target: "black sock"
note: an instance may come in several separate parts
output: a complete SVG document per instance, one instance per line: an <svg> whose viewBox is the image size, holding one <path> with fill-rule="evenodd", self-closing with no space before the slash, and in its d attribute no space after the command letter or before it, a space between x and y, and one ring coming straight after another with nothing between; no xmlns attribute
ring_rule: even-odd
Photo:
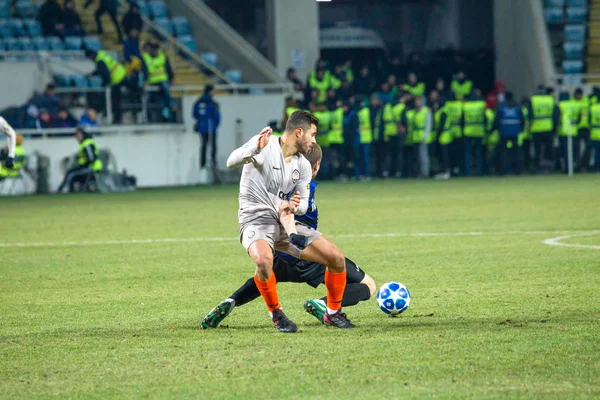
<svg viewBox="0 0 600 400"><path fill-rule="evenodd" d="M235 292L230 296L235 302L235 306L240 306L249 302L261 296L261 295L254 281L254 278L250 278Z"/></svg>
<svg viewBox="0 0 600 400"><path fill-rule="evenodd" d="M371 296L369 287L367 285L359 283L351 283L346 285L342 301L342 305L343 307L356 305L358 302L368 300ZM322 300L326 303L327 302L327 298L323 296Z"/></svg>

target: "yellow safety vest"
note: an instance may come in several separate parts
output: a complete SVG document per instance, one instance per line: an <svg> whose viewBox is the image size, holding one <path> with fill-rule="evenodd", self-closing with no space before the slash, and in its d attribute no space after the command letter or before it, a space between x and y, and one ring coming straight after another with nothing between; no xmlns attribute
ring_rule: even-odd
<svg viewBox="0 0 600 400"><path fill-rule="evenodd" d="M591 141L600 141L600 103L596 103L591 106L590 111L591 133Z"/></svg>
<svg viewBox="0 0 600 400"><path fill-rule="evenodd" d="M553 116L555 103L553 97L549 95L535 95L531 97L531 102L533 114L531 117L532 119L532 123L530 129L532 133L547 132L554 130L554 123Z"/></svg>
<svg viewBox="0 0 600 400"><path fill-rule="evenodd" d="M446 145L451 144L453 140L453 136L451 128L450 118L447 111L446 106L444 106L437 111L434 116L435 120L436 131L439 131L442 117L444 113L446 116L445 122L443 127L441 127L441 132L439 136L438 140L441 145Z"/></svg>
<svg viewBox="0 0 600 400"><path fill-rule="evenodd" d="M492 131L495 117L495 112L491 109L486 109L485 113L487 126L486 127L486 132L487 134L484 140L484 142L487 146L488 151L492 151L496 146L499 141L499 133L497 129Z"/></svg>
<svg viewBox="0 0 600 400"><path fill-rule="evenodd" d="M386 141L390 138L389 137L398 135L398 125L399 119L394 109L395 106L393 106L389 103L384 106L383 113L384 133L384 137Z"/></svg>
<svg viewBox="0 0 600 400"><path fill-rule="evenodd" d="M343 125L344 111L342 107L340 107L335 110L330 112L330 125L331 125L329 133L329 144L344 144L343 131Z"/></svg>
<svg viewBox="0 0 600 400"><path fill-rule="evenodd" d="M299 111L300 109L296 107L287 107L285 111L287 117L289 118L295 111Z"/></svg>
<svg viewBox="0 0 600 400"><path fill-rule="evenodd" d="M463 112L463 103L460 101L447 101L444 107L446 111L448 119L450 123L450 130L452 133L454 139L458 139L462 137L462 133L461 120Z"/></svg>
<svg viewBox="0 0 600 400"><path fill-rule="evenodd" d="M317 111L313 113L319 120L319 124L317 133L316 140L319 145L324 148L329 147L329 135L331 119L331 113L328 111Z"/></svg>
<svg viewBox="0 0 600 400"><path fill-rule="evenodd" d="M485 102L481 100L477 100L475 101L469 101L465 102L463 107L464 123L464 127L463 132L465 137L479 137L483 138L485 133Z"/></svg>
<svg viewBox="0 0 600 400"><path fill-rule="evenodd" d="M409 85L408 83L403 85L403 89L411 94L413 97L418 96L423 96L425 93L425 85L423 82L419 82L413 86Z"/></svg>
<svg viewBox="0 0 600 400"><path fill-rule="evenodd" d="M518 140L519 146L523 145L524 140L532 140L532 135L531 135L529 119L528 117L529 113L528 107L522 107L522 109L524 120L524 129L519 135Z"/></svg>
<svg viewBox="0 0 600 400"><path fill-rule="evenodd" d="M272 136L281 137L283 134L283 132L281 132L273 130L272 132Z"/></svg>
<svg viewBox="0 0 600 400"><path fill-rule="evenodd" d="M430 112L429 107L422 107L419 111L413 110L414 114L412 121L412 141L415 143L419 143L423 142L426 125L427 117ZM430 143L431 139L431 133L426 143Z"/></svg>
<svg viewBox="0 0 600 400"><path fill-rule="evenodd" d="M362 144L368 144L372 143L373 139L373 135L370 116L370 109L367 107L363 107L358 113L359 122L360 142Z"/></svg>
<svg viewBox="0 0 600 400"><path fill-rule="evenodd" d="M106 52L101 50L102 51L98 51L95 61L97 63L103 61L110 73L111 81L112 86L119 84L126 76L126 71L125 67Z"/></svg>
<svg viewBox="0 0 600 400"><path fill-rule="evenodd" d="M354 79L354 75L352 69L348 67L343 67L343 70L346 76L346 80L351 84L353 83Z"/></svg>
<svg viewBox="0 0 600 400"><path fill-rule="evenodd" d="M405 145L410 146L413 144L413 122L415 114L415 111L416 110L413 109L406 111L407 129L407 135L405 141Z"/></svg>
<svg viewBox="0 0 600 400"><path fill-rule="evenodd" d="M472 90L473 83L469 80L464 81L461 85L456 79L451 82L451 89L455 96L456 100L462 101L464 99L469 96Z"/></svg>
<svg viewBox="0 0 600 400"><path fill-rule="evenodd" d="M317 103L324 103L327 98L327 91L331 85L329 72L327 70L325 73L322 80L317 79L315 71L313 71L310 76L309 81L309 85L311 89L315 89L318 93L317 98L315 99Z"/></svg>
<svg viewBox="0 0 600 400"><path fill-rule="evenodd" d="M15 145L15 156L13 162L13 168L8 168L0 164L0 177L15 177L19 176L21 170L25 162L26 158L24 148L20 145Z"/></svg>
<svg viewBox="0 0 600 400"><path fill-rule="evenodd" d="M85 148L89 145L91 145L93 149L96 159L89 167L93 171L99 171L103 169L103 164L99 156L99 149L97 144L92 138L88 138L83 140L80 144L79 149L79 154L78 161L79 165L83 166L86 164L87 160Z"/></svg>
<svg viewBox="0 0 600 400"><path fill-rule="evenodd" d="M573 99L571 100L578 109L580 116L578 128L589 128L589 115L590 101L588 97L583 97L579 100Z"/></svg>
<svg viewBox="0 0 600 400"><path fill-rule="evenodd" d="M559 102L559 107L561 115L561 128L559 132L559 136L578 136L578 124L580 109L580 105L573 99Z"/></svg>
<svg viewBox="0 0 600 400"><path fill-rule="evenodd" d="M148 72L148 84L157 84L168 81L168 76L166 66L167 59L164 53L161 50L156 57L152 57L152 55L148 53L143 53L143 58L147 68Z"/></svg>

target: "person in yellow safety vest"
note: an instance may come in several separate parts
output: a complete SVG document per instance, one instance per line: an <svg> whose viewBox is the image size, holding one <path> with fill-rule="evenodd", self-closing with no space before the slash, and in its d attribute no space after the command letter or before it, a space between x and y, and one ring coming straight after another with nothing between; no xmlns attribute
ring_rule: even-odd
<svg viewBox="0 0 600 400"><path fill-rule="evenodd" d="M403 86L403 90L410 93L414 97L420 96L424 96L426 88L424 82L419 82L416 73L412 72L408 74L408 78L407 82Z"/></svg>
<svg viewBox="0 0 600 400"><path fill-rule="evenodd" d="M458 71L455 77L451 83L451 90L454 94L457 101L462 101L469 97L471 93L473 87L473 83L471 80L467 80L464 71Z"/></svg>
<svg viewBox="0 0 600 400"><path fill-rule="evenodd" d="M373 139L375 158L375 172L376 176L381 177L387 176L386 165L386 145L384 131L383 104L382 99L376 94L372 94L370 100L370 115Z"/></svg>
<svg viewBox="0 0 600 400"><path fill-rule="evenodd" d="M400 120L405 107L405 99L404 104L400 98L400 102L396 95L396 98L391 102L385 105L383 111L383 118L384 140L386 143L386 160L389 160L389 176L394 177L400 177L401 171L400 153L402 150L403 144L400 140ZM405 134L401 136L404 138Z"/></svg>
<svg viewBox="0 0 600 400"><path fill-rule="evenodd" d="M425 100L423 96L415 96L415 108L410 126L411 138L413 145L413 158L418 161L420 178L428 178L430 173L430 167L429 146L433 128L433 120L431 110L424 104Z"/></svg>
<svg viewBox="0 0 600 400"><path fill-rule="evenodd" d="M449 116L447 105L443 98L438 101L438 109L436 110L434 115L435 127L440 148L441 172L436 178L441 179L449 179L451 176L451 168L452 164L451 159L451 145L453 141L453 135L451 129L451 119Z"/></svg>
<svg viewBox="0 0 600 400"><path fill-rule="evenodd" d="M143 71L146 84L157 89L158 91L149 93L150 97L149 101L154 102L162 102L163 106L162 111L162 116L164 121L171 121L171 116L172 100L170 87L174 78L174 74L170 63L164 52L160 48L159 43L151 43L148 52L144 52L142 56L144 62Z"/></svg>
<svg viewBox="0 0 600 400"><path fill-rule="evenodd" d="M343 65L341 64L337 64L339 65L336 65L334 73L330 75L330 82L331 84L330 89L337 90L341 87L342 83L346 78L345 77L345 73L343 70Z"/></svg>
<svg viewBox="0 0 600 400"><path fill-rule="evenodd" d="M338 101L336 105L330 109L329 113L330 117L330 128L328 136L329 148L332 166L332 175L333 179L337 179L341 178L345 164L344 153L344 138L343 133L344 111L341 101Z"/></svg>
<svg viewBox="0 0 600 400"><path fill-rule="evenodd" d="M371 144L373 141L373 128L374 126L371 114L371 109L369 106L368 100L366 97L363 103L363 107L358 111L359 127L359 136L360 140L359 151L360 159L359 168L359 175L361 180L370 180L370 160ZM376 96L372 97L372 101L380 101Z"/></svg>
<svg viewBox="0 0 600 400"><path fill-rule="evenodd" d="M101 76L103 82L103 86L111 86L111 101L113 118L112 122L116 124L121 123L122 119L121 96L121 89L127 74L125 67L107 52L102 50L98 51L87 49L85 51L86 57L93 61L96 65L96 69L91 75Z"/></svg>
<svg viewBox="0 0 600 400"><path fill-rule="evenodd" d="M448 95L445 105L447 116L450 121L450 130L452 134L452 141L450 147L450 152L451 170L454 175L458 175L463 168L464 164L463 157L464 159L464 141L462 133L462 128L461 124L463 112L463 101L459 100L456 100L454 93L450 92Z"/></svg>
<svg viewBox="0 0 600 400"><path fill-rule="evenodd" d="M351 60L347 60L344 64L342 68L343 73L344 71L345 76L345 80L351 84L354 82L354 73L352 67L352 62Z"/></svg>
<svg viewBox="0 0 600 400"><path fill-rule="evenodd" d="M564 91L559 94L560 128L558 133L562 157L562 168L563 172L568 173L568 162L569 158L568 145L568 139L571 135L572 145L572 160L574 168L577 168L577 164L579 153L576 149L579 149L580 137L580 131L578 127L582 118L584 113L579 102L575 99L571 98L568 92ZM586 111L586 115L589 124L589 117Z"/></svg>
<svg viewBox="0 0 600 400"><path fill-rule="evenodd" d="M524 118L524 124L523 131L519 134L518 143L522 150L523 164L523 172L529 172L531 168L531 148L532 138L530 129L529 110L529 100L527 97L523 97L520 104Z"/></svg>
<svg viewBox="0 0 600 400"><path fill-rule="evenodd" d="M321 147L325 149L329 147L329 135L330 125L331 119L329 110L325 106L321 104L317 104L313 102L308 106L313 115L319 119L319 124L316 137L316 141ZM323 167L326 167L327 162L323 162ZM324 171L324 175L328 174Z"/></svg>
<svg viewBox="0 0 600 400"><path fill-rule="evenodd" d="M574 105L579 109L580 118L579 119L579 123L577 127L578 131L578 138L585 145L583 150L580 155L579 152L580 148L578 143L577 147L574 147L574 153L579 162L575 168L578 170L589 167L591 160L591 146L589 122L590 100L588 97L584 96L581 88L577 88L574 93L572 100Z"/></svg>
<svg viewBox="0 0 600 400"><path fill-rule="evenodd" d="M78 166L67 171L66 175L58 189L59 193L64 191L64 190L68 185L70 193L74 191L74 185L76 182L80 183L80 188L82 188L94 172L102 171L104 167L102 161L99 156L99 148L96 142L92 139L91 135L87 134L82 128L77 128L74 136L79 144L78 154L77 158Z"/></svg>
<svg viewBox="0 0 600 400"><path fill-rule="evenodd" d="M323 104L326 100L328 91L331 86L331 77L328 71L320 68L310 74L308 82L309 87L312 91L316 91L316 98L313 98L312 101L318 104Z"/></svg>
<svg viewBox="0 0 600 400"><path fill-rule="evenodd" d="M593 145L594 153L594 170L596 173L600 172L600 103L596 102L591 106L590 111L591 135L591 140Z"/></svg>
<svg viewBox="0 0 600 400"><path fill-rule="evenodd" d="M487 125L485 110L486 110L486 102L474 92L463 105L463 113L461 123L464 139L464 168L466 177L471 175L472 159L473 150L475 150L475 161L477 174L481 176L484 172L483 143Z"/></svg>
<svg viewBox="0 0 600 400"><path fill-rule="evenodd" d="M285 127L289 118L293 112L300 110L300 108L296 100L291 96L290 96L285 99L284 117L283 115L283 117L281 127Z"/></svg>
<svg viewBox="0 0 600 400"><path fill-rule="evenodd" d="M497 147L499 140L499 134L497 129L494 125L495 116L496 116L495 110L486 107L486 134L484 137L484 158L485 162L484 167L484 174L491 170L493 166L496 173L500 174L501 170L500 161L500 152Z"/></svg>
<svg viewBox="0 0 600 400"><path fill-rule="evenodd" d="M553 96L547 94L546 88L542 85L538 85L536 94L531 97L528 113L530 124L530 130L532 135L535 153L534 162L534 172L536 172L542 167L543 158L542 147L549 158L553 169L555 163L553 146L555 131L560 123L560 112Z"/></svg>
<svg viewBox="0 0 600 400"><path fill-rule="evenodd" d="M3 148L0 154L0 160L3 162L0 162L0 181L8 177L18 177L22 168L25 164L26 160L26 156L25 151L22 145L24 139L22 135L16 133L16 143L14 149L14 158L12 158L12 163L5 163L8 157L9 151L8 147Z"/></svg>

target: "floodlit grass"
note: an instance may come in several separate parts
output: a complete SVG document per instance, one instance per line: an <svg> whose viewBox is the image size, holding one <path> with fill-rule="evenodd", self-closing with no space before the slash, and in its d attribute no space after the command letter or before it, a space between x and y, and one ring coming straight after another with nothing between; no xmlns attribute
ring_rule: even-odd
<svg viewBox="0 0 600 400"><path fill-rule="evenodd" d="M386 181L358 184L321 183L317 192L321 229L380 284L392 280L403 282L412 292L411 308L399 318L389 318L377 309L375 298L345 310L358 329L346 331L323 327L301 309L305 299L324 295L325 289L296 284L280 284L280 298L288 316L300 325L299 334L281 335L272 326L262 300L238 308L222 323L226 328L209 331L198 330L202 316L251 276L254 268L238 241L236 186L148 191L124 194L52 196L0 199L0 350L0 398L287 398L598 398L600 394L600 249L549 246L541 242L548 238L585 233L589 236L567 238L561 243L600 246L600 201L600 176L567 177L550 177L432 181ZM445 235L407 235L421 233L449 233ZM196 238L224 238L218 241L202 241ZM157 242L130 243L151 238ZM398 234L384 237L371 234Z"/></svg>

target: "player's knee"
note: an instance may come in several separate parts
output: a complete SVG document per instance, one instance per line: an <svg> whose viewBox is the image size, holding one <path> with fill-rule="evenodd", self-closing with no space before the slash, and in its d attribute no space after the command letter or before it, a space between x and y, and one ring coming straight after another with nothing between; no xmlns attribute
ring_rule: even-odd
<svg viewBox="0 0 600 400"><path fill-rule="evenodd" d="M374 296L377 291L377 287L375 281L369 275L365 275L361 283L366 285L369 289L370 293L370 296Z"/></svg>
<svg viewBox="0 0 600 400"><path fill-rule="evenodd" d="M341 272L345 269L346 260L344 255L339 249L335 248L331 253L330 258L330 262L328 266L334 271L337 272Z"/></svg>
<svg viewBox="0 0 600 400"><path fill-rule="evenodd" d="M257 274L260 279L265 279L265 280L269 278L272 272L273 262L273 256L270 254L265 254L263 255L257 255L254 259L257 269Z"/></svg>

